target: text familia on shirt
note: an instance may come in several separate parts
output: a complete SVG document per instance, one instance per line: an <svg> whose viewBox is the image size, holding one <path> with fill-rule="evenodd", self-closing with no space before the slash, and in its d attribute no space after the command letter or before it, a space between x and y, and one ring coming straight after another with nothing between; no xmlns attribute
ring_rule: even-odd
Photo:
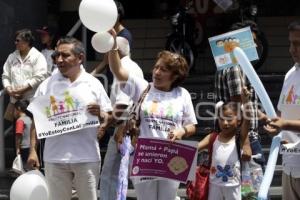
<svg viewBox="0 0 300 200"><path fill-rule="evenodd" d="M162 91L155 88L151 82L151 87L144 100L142 103L140 113L141 124L140 127L140 135L143 137L157 137L166 138L171 130L181 127L188 124L197 124L196 117L194 113L194 108L191 100L191 96L185 88L177 87L168 92ZM123 90L126 93L131 96L134 101L136 102L149 83L143 79L135 77L129 76L127 83Z"/></svg>
<svg viewBox="0 0 300 200"><path fill-rule="evenodd" d="M181 93L181 91L176 89L171 92L163 92L153 89L151 90L154 92L149 93L143 103L141 107L142 116L144 121L149 129L160 132L165 132L167 135L172 129L176 128L178 124L182 124L183 117L184 113L184 106L179 101L176 96L180 95L176 93Z"/></svg>

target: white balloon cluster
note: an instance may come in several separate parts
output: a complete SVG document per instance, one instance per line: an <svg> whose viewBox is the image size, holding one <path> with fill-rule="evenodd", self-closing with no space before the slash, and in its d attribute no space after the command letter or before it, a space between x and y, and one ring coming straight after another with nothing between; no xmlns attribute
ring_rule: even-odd
<svg viewBox="0 0 300 200"><path fill-rule="evenodd" d="M91 40L92 45L95 50L101 53L105 53L112 49L114 42L112 35L108 31L113 28L116 22L118 17L118 13L116 5L113 0L82 0L79 7L79 16L82 22L86 27L92 31L96 32Z"/></svg>

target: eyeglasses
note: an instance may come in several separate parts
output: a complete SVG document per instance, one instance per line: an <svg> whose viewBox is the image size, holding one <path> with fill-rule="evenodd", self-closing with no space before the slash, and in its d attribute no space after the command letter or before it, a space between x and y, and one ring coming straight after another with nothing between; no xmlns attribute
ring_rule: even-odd
<svg viewBox="0 0 300 200"><path fill-rule="evenodd" d="M22 40L19 39L15 39L15 42L18 43L22 41Z"/></svg>
<svg viewBox="0 0 300 200"><path fill-rule="evenodd" d="M52 59L56 59L60 54L58 51L54 51L51 55L51 57Z"/></svg>

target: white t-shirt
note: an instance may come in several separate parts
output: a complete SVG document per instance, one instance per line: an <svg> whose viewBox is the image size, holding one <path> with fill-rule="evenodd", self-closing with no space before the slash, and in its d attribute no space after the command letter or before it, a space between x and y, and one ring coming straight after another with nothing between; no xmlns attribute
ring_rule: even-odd
<svg viewBox="0 0 300 200"><path fill-rule="evenodd" d="M287 73L285 77L279 101L277 106L279 111L281 111L281 117L285 119L300 120L300 67L293 66ZM283 163L284 169L287 174L291 174L295 177L300 177L300 155L283 155ZM300 132L290 131L283 131L283 139L287 140L290 143L295 143L300 141ZM294 169L289 170L291 166Z"/></svg>
<svg viewBox="0 0 300 200"><path fill-rule="evenodd" d="M152 137L167 138L169 131L184 126L188 124L197 124L196 116L195 115L193 106L190 95L187 90L181 87L177 87L168 92L158 90L150 83L151 87L144 100L141 106L140 117L141 121L140 130L140 137ZM123 90L124 92L132 98L134 102L137 102L149 83L145 80L137 77L130 76Z"/></svg>
<svg viewBox="0 0 300 200"><path fill-rule="evenodd" d="M17 119L16 126L16 133L19 134L21 133L22 135L21 148L30 148L30 131L32 122L31 118L26 115L24 115ZM20 128L17 124L22 125Z"/></svg>
<svg viewBox="0 0 300 200"><path fill-rule="evenodd" d="M52 163L72 163L95 162L100 161L100 153L97 135L97 127L92 127L53 137L47 138L45 143L44 154L44 161ZM112 111L111 104L102 84L98 80L83 69L81 69L81 74L73 83L67 78L63 77L59 71L41 83L36 92L34 97L49 94L59 94L67 89L65 88L76 90L82 94L83 101L86 105L90 103L98 103L103 112Z"/></svg>
<svg viewBox="0 0 300 200"><path fill-rule="evenodd" d="M219 137L218 135L213 145L212 159L211 168L210 179L210 183L221 186L236 186L240 185L241 180L240 179L241 173L240 167L241 169L239 158L238 160L237 148L234 136L228 143L224 143L219 141Z"/></svg>

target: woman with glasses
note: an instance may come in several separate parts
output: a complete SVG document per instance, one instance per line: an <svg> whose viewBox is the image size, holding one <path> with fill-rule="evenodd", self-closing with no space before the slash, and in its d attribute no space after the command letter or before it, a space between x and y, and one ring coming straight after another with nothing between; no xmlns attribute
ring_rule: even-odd
<svg viewBox="0 0 300 200"><path fill-rule="evenodd" d="M7 92L10 97L10 101L13 105L17 100L30 100L32 97L37 86L46 78L47 74L47 63L45 57L33 46L34 38L32 32L28 29L23 29L16 32L15 36L15 40L16 50L9 55L3 67L2 82L4 88Z"/></svg>
<svg viewBox="0 0 300 200"><path fill-rule="evenodd" d="M17 99L25 99L29 100L33 96L34 90L46 77L47 73L47 63L43 55L33 46L34 38L31 31L28 29L23 29L16 32L15 42L16 48L14 52L9 55L3 67L2 82L4 87L8 93L11 98L12 104Z"/></svg>

